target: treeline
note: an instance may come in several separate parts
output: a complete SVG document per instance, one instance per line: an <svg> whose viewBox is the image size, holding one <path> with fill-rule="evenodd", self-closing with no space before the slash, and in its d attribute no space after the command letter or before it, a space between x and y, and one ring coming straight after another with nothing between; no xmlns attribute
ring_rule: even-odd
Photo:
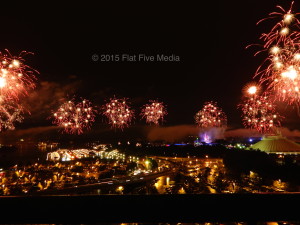
<svg viewBox="0 0 300 225"><path fill-rule="evenodd" d="M250 150L230 149L224 156L223 161L225 166L234 177L240 177L246 174L249 174L251 171L256 173L265 180L275 180L280 179L286 182L290 182L295 185L300 185L300 164L295 160L291 160L297 156L291 156L287 155L281 161L281 163L278 162L278 156L273 154L268 155L267 153L257 150Z"/></svg>

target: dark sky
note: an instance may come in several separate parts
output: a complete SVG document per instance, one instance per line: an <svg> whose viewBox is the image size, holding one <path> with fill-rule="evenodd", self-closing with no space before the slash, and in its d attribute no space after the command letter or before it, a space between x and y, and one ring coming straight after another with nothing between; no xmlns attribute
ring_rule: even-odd
<svg viewBox="0 0 300 225"><path fill-rule="evenodd" d="M97 105L102 105L106 99L114 95L131 99L133 108L138 112L141 106L151 99L159 99L167 104L169 114L166 118L166 125L194 124L194 115L203 105L204 101L217 101L228 117L228 124L234 128L242 127L240 113L236 108L241 96L241 89L248 82L252 80L252 76L264 57L254 57L255 49L244 49L248 44L257 43L261 33L270 29L272 24L266 22L256 27L256 22L276 9L277 4L288 8L291 2L282 0L247 0L241 1L199 1L175 3L139 3L100 1L96 3L86 2L63 4L59 3L34 5L23 3L12 6L13 10L4 10L0 15L2 26L0 38L0 50L9 49L12 54L17 54L23 50L34 52L34 56L26 57L27 63L39 71L39 85L35 91L37 96L46 96L47 101L35 101L36 106L31 118L27 118L20 127L41 126L48 126L52 123L44 118L51 108L59 105L59 100L43 92L59 90L59 97L73 96L75 94L91 100ZM91 60L94 54L120 55L125 54L135 55L142 54L157 56L157 54L180 56L180 62L100 62ZM286 125L297 128L298 117L290 110ZM300 12L300 5L296 3L294 9ZM51 90L45 90L48 84ZM42 114L34 115L37 111ZM40 93L42 85L44 90Z"/></svg>

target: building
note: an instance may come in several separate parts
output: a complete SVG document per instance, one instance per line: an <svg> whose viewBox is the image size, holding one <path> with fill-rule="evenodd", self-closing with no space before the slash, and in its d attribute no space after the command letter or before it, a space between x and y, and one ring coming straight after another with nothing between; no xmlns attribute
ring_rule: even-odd
<svg viewBox="0 0 300 225"><path fill-rule="evenodd" d="M295 142L288 139L280 135L270 135L268 136L264 136L261 141L258 142L252 145L250 148L254 149L258 149L267 153L286 154L300 154L300 145Z"/></svg>

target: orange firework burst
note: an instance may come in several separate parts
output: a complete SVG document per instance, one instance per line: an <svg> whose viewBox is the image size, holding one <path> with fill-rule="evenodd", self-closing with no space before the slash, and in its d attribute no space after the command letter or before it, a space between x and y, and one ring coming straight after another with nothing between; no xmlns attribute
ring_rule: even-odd
<svg viewBox="0 0 300 225"><path fill-rule="evenodd" d="M285 10L283 7L279 6L276 7L279 8L280 12L271 12L268 17L261 20L256 24L258 24L265 20L270 19L279 18L279 20L269 33L263 33L260 38L261 39L265 42L264 44L264 48L268 50L272 46L271 50L275 53L279 50L280 52L280 46L289 45L295 43L296 40L298 40L299 33L298 31L294 31L294 29L299 29L299 25L300 23L298 19L295 17L300 13L294 13L293 14L292 9L294 2L292 2L290 7L289 10Z"/></svg>
<svg viewBox="0 0 300 225"><path fill-rule="evenodd" d="M149 100L150 104L147 104L143 106L141 114L143 118L146 118L146 123L150 124L154 123L152 124L158 125L160 120L162 122L163 122L164 116L168 114L167 113L166 108L162 102L160 102L153 100Z"/></svg>
<svg viewBox="0 0 300 225"><path fill-rule="evenodd" d="M280 10L280 12L272 12L267 19L280 17L280 21L273 27L269 33L263 33L260 39L264 40L263 49L255 54L257 54L263 51L268 51L269 55L259 68L257 70L254 77L259 76L261 86L266 83L268 91L274 92L274 96L275 100L286 101L289 105L294 103L298 106L300 102L300 92L299 94L300 85L300 31L299 33L300 21L295 17L300 13L293 13L292 8L294 1L288 10L284 10L281 6L277 6ZM265 19L263 19L257 23L259 23Z"/></svg>
<svg viewBox="0 0 300 225"><path fill-rule="evenodd" d="M5 50L5 52L0 52L0 130L11 129L15 128L14 122L22 122L23 118L22 114L23 114L25 110L19 102L21 96L27 96L29 91L35 87L36 74L38 74L38 72L25 64L23 57L28 54L33 54L24 51L19 54L19 56L12 56L8 50Z"/></svg>
<svg viewBox="0 0 300 225"><path fill-rule="evenodd" d="M242 119L243 123L246 128L255 129L260 132L263 133L271 132L274 127L279 127L281 123L283 117L279 115L276 111L276 106L270 99L269 94L265 93L261 95L252 92L254 86L250 86L248 89L248 94L245 95L245 98L242 103L238 105L242 112ZM256 88L259 89L259 87Z"/></svg>
<svg viewBox="0 0 300 225"><path fill-rule="evenodd" d="M108 121L112 128L118 128L122 129L129 126L133 118L134 112L130 107L126 98L120 99L115 98L111 98L109 102L103 106L103 115L107 117Z"/></svg>
<svg viewBox="0 0 300 225"><path fill-rule="evenodd" d="M23 57L28 54L33 54L24 51L19 54L19 56L12 56L7 49L5 53L0 52L0 92L1 96L6 96L4 97L8 99L19 100L19 97L28 95L28 91L35 87L36 74L38 74L38 72L25 64Z"/></svg>
<svg viewBox="0 0 300 225"><path fill-rule="evenodd" d="M278 100L288 102L286 103L291 104L295 103L297 106L300 102L300 73L299 66L300 58L298 60L297 57L300 57L300 55L299 53L296 54L290 53L290 57L289 57L284 61L286 62L281 62L281 68L273 71L273 78L272 82L270 82L269 88L274 91L276 99Z"/></svg>
<svg viewBox="0 0 300 225"><path fill-rule="evenodd" d="M59 108L57 112L53 113L54 119L53 123L59 126L64 128L63 131L64 132L72 134L82 134L85 130L90 129L92 123L93 123L95 119L95 115L97 112L92 106L91 102L87 100L83 100L77 104L73 102L75 101L68 101L62 104Z"/></svg>
<svg viewBox="0 0 300 225"><path fill-rule="evenodd" d="M195 120L198 126L199 126L202 128L222 127L226 127L227 123L227 118L224 112L218 107L216 102L211 102L213 101L209 102L205 102L204 106L203 107L195 116Z"/></svg>

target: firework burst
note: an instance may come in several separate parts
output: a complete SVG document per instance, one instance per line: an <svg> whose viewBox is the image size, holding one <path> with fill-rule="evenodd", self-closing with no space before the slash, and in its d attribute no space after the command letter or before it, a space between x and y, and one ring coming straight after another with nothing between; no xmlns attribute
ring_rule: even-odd
<svg viewBox="0 0 300 225"><path fill-rule="evenodd" d="M10 130L15 129L15 122L22 122L23 118L22 114L26 111L20 103L20 96L27 96L29 91L35 87L36 74L38 74L38 72L25 64L23 57L29 54L33 54L23 51L17 56L12 56L8 50L5 50L5 52L0 52L0 129L1 131L9 129Z"/></svg>
<svg viewBox="0 0 300 225"><path fill-rule="evenodd" d="M273 12L269 13L269 17L265 18L261 20L256 24L258 24L268 19L274 19L278 18L279 20L271 30L269 33L263 33L260 38L264 41L264 48L266 49L273 48L270 50L276 50L274 51L280 50L279 46L283 46L292 44L296 42L298 40L299 36L299 32L294 30L295 29L299 29L299 20L295 17L300 13L294 13L293 14L292 9L294 2L292 2L289 9L287 10L280 6L276 7L281 11L277 12Z"/></svg>
<svg viewBox="0 0 300 225"><path fill-rule="evenodd" d="M245 95L245 98L242 103L237 106L242 112L242 119L243 123L246 128L255 129L259 132L264 133L272 132L274 127L280 127L281 121L283 117L279 115L276 111L276 105L270 100L270 96L266 93L259 95L256 90L259 90L259 87L253 85L248 87L248 90Z"/></svg>
<svg viewBox="0 0 300 225"><path fill-rule="evenodd" d="M277 69L273 71L273 79L271 83L270 81L269 89L273 90L275 94L275 98L280 101L284 101L288 103L289 104L294 104L299 105L300 101L300 73L299 66L300 54L298 53L299 55L293 55L285 62L280 64L282 65L280 69ZM299 59L296 59L296 56L299 57Z"/></svg>
<svg viewBox="0 0 300 225"><path fill-rule="evenodd" d="M226 127L227 123L227 118L224 112L218 107L216 102L206 102L203 107L195 116L195 118L196 124L202 128L222 127Z"/></svg>
<svg viewBox="0 0 300 225"><path fill-rule="evenodd" d="M281 6L277 6L280 10L280 12L273 12L269 14L269 17L257 22L259 23L267 19L279 18L279 20L269 33L263 33L260 38L264 42L263 46L263 50L258 51L255 55L266 50L269 53L268 56L262 64L257 70L254 77L259 77L260 83L261 85L266 84L268 92L273 92L274 99L277 100L286 102L289 104L295 104L298 106L300 102L300 34L299 30L300 26L300 21L295 17L300 13L292 13L292 7L294 2L293 2L288 10L284 10Z"/></svg>
<svg viewBox="0 0 300 225"><path fill-rule="evenodd" d="M15 123L17 122L21 123L23 121L24 117L23 118L24 109L22 106L12 101L6 101L2 99L1 98L0 105L0 131L9 130L14 130L15 128Z"/></svg>
<svg viewBox="0 0 300 225"><path fill-rule="evenodd" d="M12 56L7 49L6 52L0 52L0 95L5 97L6 99L17 100L22 96L28 95L28 91L34 88L35 86L36 75L38 72L25 64L24 56L28 54L33 54L24 51L19 54L19 56Z"/></svg>
<svg viewBox="0 0 300 225"><path fill-rule="evenodd" d="M159 125L160 120L162 122L163 122L164 116L167 115L167 111L166 108L162 102L154 101L149 100L150 103L143 106L141 114L142 118L144 118L146 119L146 123L151 124Z"/></svg>
<svg viewBox="0 0 300 225"><path fill-rule="evenodd" d="M53 124L57 124L56 125L64 128L63 131L64 132L72 134L81 134L86 130L90 129L91 126L95 119L95 116L97 112L97 110L93 109L91 102L87 100L83 100L77 104L73 101L68 101L62 104L59 108L54 114L53 112L54 119Z"/></svg>
<svg viewBox="0 0 300 225"><path fill-rule="evenodd" d="M128 103L126 98L120 99L115 98L111 98L109 102L103 106L103 115L107 117L108 121L112 128L117 128L124 129L124 128L129 126L133 118L134 112L130 107Z"/></svg>

